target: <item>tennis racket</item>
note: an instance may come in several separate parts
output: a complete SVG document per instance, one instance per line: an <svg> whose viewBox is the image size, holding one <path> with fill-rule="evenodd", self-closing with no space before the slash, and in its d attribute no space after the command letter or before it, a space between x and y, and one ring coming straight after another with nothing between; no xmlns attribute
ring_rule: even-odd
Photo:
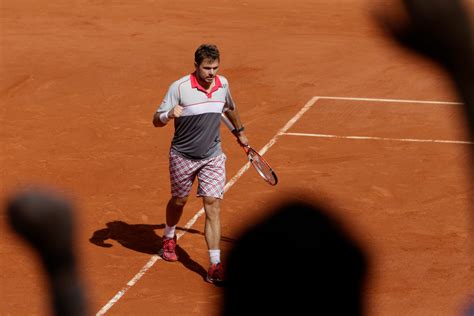
<svg viewBox="0 0 474 316"><path fill-rule="evenodd" d="M278 179L275 173L267 161L255 150L249 145L241 145L249 161L261 177L268 183L273 186L278 183ZM232 133L235 131L235 128L228 118L222 113L222 120Z"/></svg>

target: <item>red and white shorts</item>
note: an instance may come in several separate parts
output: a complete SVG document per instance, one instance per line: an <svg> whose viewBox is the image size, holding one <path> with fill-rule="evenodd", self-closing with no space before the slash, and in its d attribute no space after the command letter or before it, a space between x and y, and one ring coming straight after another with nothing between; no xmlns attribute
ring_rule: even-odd
<svg viewBox="0 0 474 316"><path fill-rule="evenodd" d="M225 172L225 166L226 156L223 152L221 155L207 159L201 160L190 160L182 157L171 148L169 156L169 165L171 188L171 193L173 197L187 197L189 194L196 176L198 179L198 190L197 195L200 196L213 197L221 199L223 198L225 182L226 181Z"/></svg>

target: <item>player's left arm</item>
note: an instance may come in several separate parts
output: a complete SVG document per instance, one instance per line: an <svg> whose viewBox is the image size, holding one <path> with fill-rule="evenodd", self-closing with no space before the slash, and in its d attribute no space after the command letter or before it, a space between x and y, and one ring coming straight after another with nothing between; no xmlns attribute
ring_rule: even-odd
<svg viewBox="0 0 474 316"><path fill-rule="evenodd" d="M233 132L237 138L239 143L244 146L248 145L248 140L244 132L245 128L240 118L240 115L232 97L228 83L227 83L227 91L225 101L224 112L225 118L226 116L235 128Z"/></svg>
<svg viewBox="0 0 474 316"><path fill-rule="evenodd" d="M245 134L244 130L245 130L244 126L241 121L239 113L236 107L233 108L235 109L224 112L224 114L230 121L235 128L233 132L233 133L237 138L240 144L244 145L248 145L248 140L246 135Z"/></svg>

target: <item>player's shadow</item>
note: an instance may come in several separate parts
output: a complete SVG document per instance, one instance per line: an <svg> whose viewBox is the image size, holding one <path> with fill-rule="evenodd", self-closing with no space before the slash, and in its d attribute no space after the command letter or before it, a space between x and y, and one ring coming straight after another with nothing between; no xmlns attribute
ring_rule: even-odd
<svg viewBox="0 0 474 316"><path fill-rule="evenodd" d="M110 247L114 246L106 240L114 240L126 248L139 252L156 255L162 246L162 238L155 233L155 229L164 229L165 224L152 225L148 224L129 224L122 221L113 221L106 224L107 228L102 229L95 231L89 241L94 244L101 247ZM179 260L185 267L205 278L208 272L200 264L193 260L185 250L177 244L176 250ZM185 230L187 233L203 235L203 233L194 229L185 229L177 226L176 230ZM230 241L230 238L223 238L224 241Z"/></svg>

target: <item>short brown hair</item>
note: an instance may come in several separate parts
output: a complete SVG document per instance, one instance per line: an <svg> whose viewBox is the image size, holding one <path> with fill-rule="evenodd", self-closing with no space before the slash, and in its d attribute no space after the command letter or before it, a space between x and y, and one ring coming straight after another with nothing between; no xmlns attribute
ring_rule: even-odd
<svg viewBox="0 0 474 316"><path fill-rule="evenodd" d="M220 54L218 49L216 45L212 44L202 44L196 49L195 54L195 64L200 65L203 60L207 58L211 60L212 61L216 60L220 61Z"/></svg>

